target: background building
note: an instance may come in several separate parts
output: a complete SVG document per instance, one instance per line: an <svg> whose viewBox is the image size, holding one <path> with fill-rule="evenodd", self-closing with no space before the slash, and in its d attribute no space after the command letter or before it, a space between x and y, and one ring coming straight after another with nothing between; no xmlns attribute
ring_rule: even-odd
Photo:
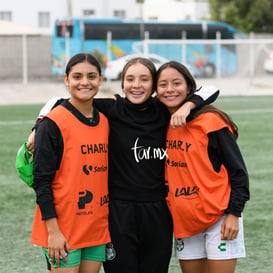
<svg viewBox="0 0 273 273"><path fill-rule="evenodd" d="M41 34L50 35L55 21L57 18L61 18L69 16L78 17L84 16L89 17L113 17L115 16L128 19L137 18L164 20L170 21L186 19L205 19L209 17L208 5L207 0L145 0L143 5L137 3L137 0L76 0L49 0L45 1L39 0L15 0L3 1L0 2L0 20L5 20L13 22L17 24L21 24Z"/></svg>
<svg viewBox="0 0 273 273"><path fill-rule="evenodd" d="M159 0L161 1L155 0L145 0L145 4L143 6L144 18L149 19L154 19L170 21L176 20L191 19L189 20L209 19L210 15L209 10L208 0Z"/></svg>

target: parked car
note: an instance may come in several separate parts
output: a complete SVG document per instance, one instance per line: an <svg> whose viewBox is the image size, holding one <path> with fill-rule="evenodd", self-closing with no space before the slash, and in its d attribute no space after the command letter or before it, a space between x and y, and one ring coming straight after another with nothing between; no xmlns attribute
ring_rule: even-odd
<svg viewBox="0 0 273 273"><path fill-rule="evenodd" d="M273 52L270 52L264 62L264 70L267 72L273 73Z"/></svg>
<svg viewBox="0 0 273 273"><path fill-rule="evenodd" d="M121 78L121 74L124 66L128 61L129 60L135 57L139 57L141 55L134 54L130 54L132 55L127 55L116 60L111 61L107 63L104 74L105 78L109 80L120 80ZM154 54L148 54L148 58L154 63L157 69L163 64L166 62L170 61L169 60L158 55Z"/></svg>

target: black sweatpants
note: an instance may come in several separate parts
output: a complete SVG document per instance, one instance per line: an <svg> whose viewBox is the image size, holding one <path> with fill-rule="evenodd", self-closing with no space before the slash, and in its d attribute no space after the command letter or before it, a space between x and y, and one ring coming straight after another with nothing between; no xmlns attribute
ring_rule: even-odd
<svg viewBox="0 0 273 273"><path fill-rule="evenodd" d="M112 244L107 250L108 259L104 264L104 269L105 273L167 273L172 251L172 223L170 214L165 200L153 202L145 202L141 203L135 202L116 200L111 200L109 204L109 225Z"/></svg>

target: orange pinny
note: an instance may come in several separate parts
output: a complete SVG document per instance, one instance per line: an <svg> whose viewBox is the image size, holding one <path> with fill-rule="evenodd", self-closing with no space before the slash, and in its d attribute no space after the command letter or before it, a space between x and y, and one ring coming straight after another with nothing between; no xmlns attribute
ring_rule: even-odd
<svg viewBox="0 0 273 273"><path fill-rule="evenodd" d="M225 127L229 127L221 117L215 113L204 113L193 120L188 122L186 126L176 129L168 128L166 145L168 157L166 163L166 178L169 189L167 200L169 208L171 212L174 224L174 234L176 238L180 238L192 236L201 232L219 220L223 214L228 205L231 190L227 169L222 165L219 172L215 172L208 155L208 133L219 130Z"/></svg>
<svg viewBox="0 0 273 273"><path fill-rule="evenodd" d="M63 155L60 167L57 171L54 179L52 182L52 187L57 216L57 220L61 231L70 245L71 249L75 249L104 244L110 241L110 237L108 227L108 141L109 129L108 120L103 114L99 113L99 123L95 126L88 126L80 122L72 113L62 106L58 106L46 116L54 121L60 130L63 140ZM41 220L42 216L39 207L37 206L34 219L31 241L33 243L47 248L48 244L48 234L45 221Z"/></svg>

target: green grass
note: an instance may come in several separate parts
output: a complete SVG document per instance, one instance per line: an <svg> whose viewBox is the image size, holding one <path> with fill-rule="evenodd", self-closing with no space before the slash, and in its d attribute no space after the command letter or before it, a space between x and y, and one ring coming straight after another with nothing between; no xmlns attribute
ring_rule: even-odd
<svg viewBox="0 0 273 273"><path fill-rule="evenodd" d="M272 143L273 131L273 96L259 97L220 97L216 105L230 114L239 127L239 137L238 142L245 160L249 172L250 180L251 199L247 204L244 213L245 235L245 241L248 258L239 260L236 269L237 273L253 272L258 273L266 273L271 272L272 252L273 202L273 188L272 183L273 167L273 147ZM1 272L12 273L40 273L47 272L45 262L40 248L30 244L30 239L35 203L35 197L33 191L24 184L18 177L14 166L17 149L27 138L41 105L12 105L8 106L0 106L0 139L1 143L0 156L0 215L1 219L0 230L0 256ZM172 258L169 273L181 272L176 260Z"/></svg>

